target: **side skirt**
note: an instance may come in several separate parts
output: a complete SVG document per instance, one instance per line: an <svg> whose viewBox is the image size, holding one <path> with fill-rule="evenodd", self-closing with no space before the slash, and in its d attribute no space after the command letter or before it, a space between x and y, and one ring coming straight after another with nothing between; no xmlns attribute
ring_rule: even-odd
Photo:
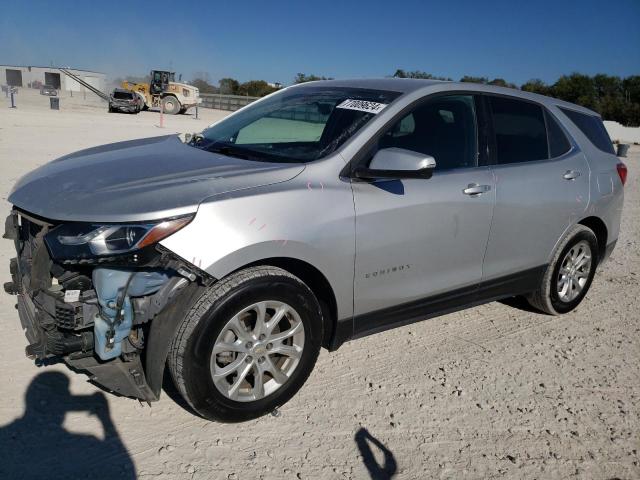
<svg viewBox="0 0 640 480"><path fill-rule="evenodd" d="M352 318L353 333L349 335L351 329L345 328L350 320L338 321L343 327L341 331L343 339L336 335L331 350L335 350L343 343L351 339L359 338L406 325L512 296L525 294L536 290L548 265L545 265L514 274L490 280L442 294L371 312L356 316Z"/></svg>

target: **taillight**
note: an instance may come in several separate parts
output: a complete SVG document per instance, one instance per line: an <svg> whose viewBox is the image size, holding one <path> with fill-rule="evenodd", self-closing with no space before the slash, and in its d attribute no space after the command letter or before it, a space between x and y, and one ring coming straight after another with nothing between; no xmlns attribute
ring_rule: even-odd
<svg viewBox="0 0 640 480"><path fill-rule="evenodd" d="M616 166L619 176L623 185L626 183L627 175L627 168L625 164L623 163L618 163Z"/></svg>

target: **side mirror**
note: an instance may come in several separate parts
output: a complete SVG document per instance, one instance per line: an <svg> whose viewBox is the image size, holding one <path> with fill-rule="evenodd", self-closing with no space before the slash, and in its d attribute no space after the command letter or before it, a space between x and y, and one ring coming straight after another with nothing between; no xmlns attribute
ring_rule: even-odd
<svg viewBox="0 0 640 480"><path fill-rule="evenodd" d="M426 179L431 178L436 165L434 157L416 152L400 148L393 147L379 150L375 155L371 161L369 167L358 167L354 172L354 177L362 179L371 180L384 178L389 179L417 178Z"/></svg>

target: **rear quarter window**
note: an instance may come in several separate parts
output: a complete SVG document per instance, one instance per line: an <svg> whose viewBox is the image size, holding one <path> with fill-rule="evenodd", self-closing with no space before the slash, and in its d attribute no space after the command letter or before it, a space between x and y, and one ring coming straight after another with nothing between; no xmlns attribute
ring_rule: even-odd
<svg viewBox="0 0 640 480"><path fill-rule="evenodd" d="M590 141L595 146L602 151L608 153L615 154L612 142L611 141L602 121L599 117L575 111L570 109L559 107L562 112L573 122Z"/></svg>

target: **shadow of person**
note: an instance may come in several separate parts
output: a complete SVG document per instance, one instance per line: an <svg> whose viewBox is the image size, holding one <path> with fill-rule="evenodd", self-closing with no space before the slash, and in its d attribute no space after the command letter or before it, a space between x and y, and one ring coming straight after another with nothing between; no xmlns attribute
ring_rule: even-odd
<svg viewBox="0 0 640 480"><path fill-rule="evenodd" d="M393 477L397 470L397 464L392 452L386 448L386 446L373 436L364 428L360 428L356 433L354 438L363 459L363 462L367 469L372 480L388 480ZM375 445L383 454L384 458L384 462L382 466L378 464L371 449L370 444Z"/></svg>
<svg viewBox="0 0 640 480"><path fill-rule="evenodd" d="M0 428L0 479L32 479L41 478L54 479L100 478L135 479L136 475L133 463L112 422L106 397L101 391L90 395L72 395L69 389L69 379L63 372L52 371L39 374L30 384L25 395L25 412L23 416ZM67 412L85 412L96 417L101 424L104 432L104 441L92 435L69 432L64 429L63 424Z"/></svg>

